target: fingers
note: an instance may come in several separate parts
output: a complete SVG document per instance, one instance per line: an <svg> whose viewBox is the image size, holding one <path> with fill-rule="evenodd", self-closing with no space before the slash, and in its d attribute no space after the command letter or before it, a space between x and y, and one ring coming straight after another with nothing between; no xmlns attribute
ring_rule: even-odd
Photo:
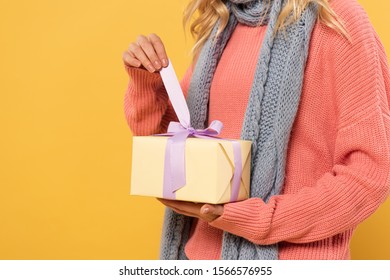
<svg viewBox="0 0 390 280"><path fill-rule="evenodd" d="M132 56L140 62L145 69L152 73L156 71L151 62L146 55L144 51L141 47L141 46L136 43L132 43L129 47L129 52L131 57Z"/></svg>
<svg viewBox="0 0 390 280"><path fill-rule="evenodd" d="M221 205L215 205L205 204L201 207L200 212L205 215L209 214L212 215L221 216L223 213L224 207Z"/></svg>
<svg viewBox="0 0 390 280"><path fill-rule="evenodd" d="M210 222L214 220L223 214L224 209L223 205L199 204L190 202L171 200L162 199L158 198L159 201L176 212L184 215L194 217Z"/></svg>
<svg viewBox="0 0 390 280"><path fill-rule="evenodd" d="M171 208L181 209L182 211L196 213L200 213L200 208L202 204L197 204L192 202L173 200L161 199L157 199L165 205Z"/></svg>
<svg viewBox="0 0 390 280"><path fill-rule="evenodd" d="M187 216L198 218L199 218L199 215L197 214L195 214L191 212L187 212L181 209L170 207L172 210L179 214L181 214Z"/></svg>
<svg viewBox="0 0 390 280"><path fill-rule="evenodd" d="M177 213L188 216L199 218L200 211L199 210L200 207L190 207L192 206L191 204L195 205L194 203L179 201L169 200L157 198L157 200L158 200L166 206L170 208Z"/></svg>
<svg viewBox="0 0 390 280"><path fill-rule="evenodd" d="M124 52L123 54L123 58L124 64L128 66L129 67L137 67L137 68L141 66L141 62L137 59L132 56L131 56L129 52Z"/></svg>
<svg viewBox="0 0 390 280"><path fill-rule="evenodd" d="M168 59L166 53L165 48L160 38L155 34L151 34L147 37L142 35L138 36L137 40L129 45L128 51L123 54L123 60L125 64L130 67L142 67L146 69L152 73L162 68L168 66Z"/></svg>
<svg viewBox="0 0 390 280"><path fill-rule="evenodd" d="M137 42L137 43L139 47L137 50L138 52L141 48L143 52L141 63L149 70L153 69L153 71L161 69L161 63L159 58L157 54L153 44L149 41L149 39L142 35L138 37Z"/></svg>
<svg viewBox="0 0 390 280"><path fill-rule="evenodd" d="M168 65L168 59L166 53L165 48L160 38L155 34L150 34L149 36L149 40L153 46L156 52L158 57L160 60L161 64L163 67L167 67Z"/></svg>

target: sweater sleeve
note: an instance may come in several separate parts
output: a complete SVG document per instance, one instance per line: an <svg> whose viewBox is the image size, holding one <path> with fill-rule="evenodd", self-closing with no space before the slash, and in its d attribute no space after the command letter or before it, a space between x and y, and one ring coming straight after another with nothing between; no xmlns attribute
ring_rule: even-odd
<svg viewBox="0 0 390 280"><path fill-rule="evenodd" d="M334 103L336 103L338 124L335 142L334 161L333 167L310 187L302 187L298 193L275 195L266 203L259 198L252 198L240 202L225 204L223 215L209 224L213 226L247 239L255 244L272 244L282 241L297 243L313 242L330 237L355 227L374 212L388 196L390 187L389 179L390 169L390 137L389 86L390 82L388 62L382 45L367 19L362 21L362 13L354 13L361 19L346 24L351 35L352 43L345 42L335 45L335 55L338 62L332 77L325 77L335 79Z"/></svg>
<svg viewBox="0 0 390 280"><path fill-rule="evenodd" d="M170 102L166 91L159 73L150 73L145 70L137 68L131 68L124 66L129 76L129 81L124 100L124 109L126 120L131 130L134 135L148 135L160 133L165 133L170 122L173 121L177 121L177 117ZM188 90L191 73L191 68L188 69L181 82L181 86L184 94L186 96Z"/></svg>

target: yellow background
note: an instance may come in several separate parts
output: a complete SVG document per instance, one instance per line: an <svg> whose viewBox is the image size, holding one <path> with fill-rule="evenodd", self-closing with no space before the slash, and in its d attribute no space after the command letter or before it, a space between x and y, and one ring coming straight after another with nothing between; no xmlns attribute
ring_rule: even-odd
<svg viewBox="0 0 390 280"><path fill-rule="evenodd" d="M181 77L190 60L188 53L191 46L190 36L185 39L181 23L181 12L187 1L183 0L117 0L113 1L93 0L78 0L56 1L51 0L21 1L0 1L0 207L0 259L157 259L163 207L152 198L129 197L131 142L131 134L125 121L123 110L123 97L128 78L123 68L121 59L122 53L137 34L155 32L162 37L178 73ZM386 202L376 213L359 227L352 241L352 257L356 259L390 259L390 228L389 223L390 201ZM360 0L390 54L390 32L386 30L390 3L386 0Z"/></svg>

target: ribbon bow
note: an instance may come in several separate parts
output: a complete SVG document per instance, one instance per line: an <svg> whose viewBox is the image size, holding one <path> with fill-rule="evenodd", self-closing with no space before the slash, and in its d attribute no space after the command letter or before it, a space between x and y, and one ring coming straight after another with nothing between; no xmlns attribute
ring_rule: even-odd
<svg viewBox="0 0 390 280"><path fill-rule="evenodd" d="M175 199L175 192L186 185L185 162L185 142L188 137L207 138L217 138L223 127L223 123L217 120L212 121L209 127L205 129L194 129L190 124L190 117L189 110L174 70L170 61L169 66L161 70L160 74L176 114L180 122L170 122L167 133L158 135L172 136L167 141L164 162L164 170L163 197L169 199ZM236 141L232 141L233 145L234 161L235 166L232 183L232 188L231 201L237 200L239 191L240 181L242 171L241 148L240 143Z"/></svg>

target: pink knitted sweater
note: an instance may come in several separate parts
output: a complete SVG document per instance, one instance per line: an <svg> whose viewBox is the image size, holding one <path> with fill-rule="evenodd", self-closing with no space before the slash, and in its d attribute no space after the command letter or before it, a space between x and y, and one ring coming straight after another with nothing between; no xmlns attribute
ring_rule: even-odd
<svg viewBox="0 0 390 280"><path fill-rule="evenodd" d="M198 220L193 226L190 239L184 248L189 259L216 259L220 257L223 231L227 231L258 244L268 244L279 243L279 259L346 259L350 257L349 245L352 234L357 225L373 213L386 198L389 192L390 156L390 113L389 109L390 79L388 63L383 47L371 25L365 12L355 0L333 0L330 4L344 22L351 38L349 42L329 28L317 23L313 31L299 109L293 128L288 150L285 183L282 195L273 196L266 204L259 198L253 198L240 202L225 204L223 215L209 223ZM214 76L210 93L209 120L220 120L225 124L221 137L239 138L259 52L266 27L250 27L238 25L225 49ZM169 122L176 118L158 73L151 74L141 69L127 68L130 80L125 97L125 116L134 135L148 135L165 131ZM187 93L191 76L191 67L182 81L183 92Z"/></svg>

